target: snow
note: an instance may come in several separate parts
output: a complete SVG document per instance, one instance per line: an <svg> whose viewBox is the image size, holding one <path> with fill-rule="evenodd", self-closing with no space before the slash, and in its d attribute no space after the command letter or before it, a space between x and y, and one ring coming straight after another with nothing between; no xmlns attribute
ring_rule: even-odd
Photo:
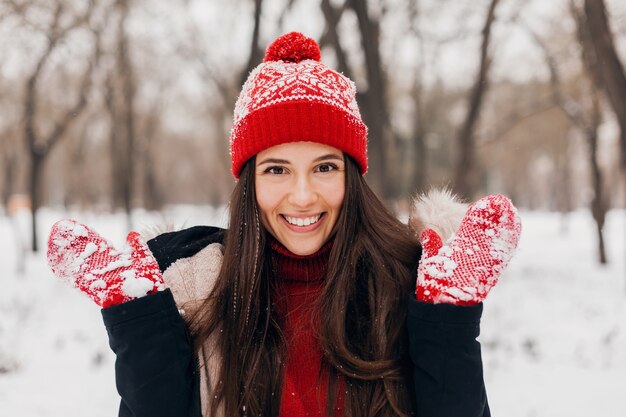
<svg viewBox="0 0 626 417"><path fill-rule="evenodd" d="M125 279L122 285L122 289L125 294L131 297L135 297L136 298L144 296L150 291L154 288L154 282L148 278L142 277L136 278L134 270L126 270L128 271L123 271L120 275Z"/></svg>
<svg viewBox="0 0 626 417"><path fill-rule="evenodd" d="M82 225L71 221L64 220L59 222L58 226L60 230L66 231L75 237L87 237L88 233L87 229Z"/></svg>
<svg viewBox="0 0 626 417"><path fill-rule="evenodd" d="M483 199L482 199L478 201L477 201L475 205L476 208L481 209L486 209L487 207L487 201Z"/></svg>
<svg viewBox="0 0 626 417"><path fill-rule="evenodd" d="M92 242L88 242L86 246L84 251L80 256L81 259L84 260L91 256L94 253L98 250L98 246Z"/></svg>
<svg viewBox="0 0 626 417"><path fill-rule="evenodd" d="M522 212L523 230L518 251L485 303L481 337L487 391L493 415L511 417L581 417L585 416L622 417L626 415L623 391L626 386L626 298L624 258L625 211L610 211L605 228L610 265L601 268L596 262L594 224L588 211L578 211L565 216L549 213ZM81 416L100 417L117 415L118 401L114 379L114 357L110 351L99 309L91 300L53 277L45 262L45 252L27 257L23 276L17 273L19 251L13 234L14 226L5 216L0 219L0 415L42 417ZM125 234L126 220L123 216L92 213L62 213L45 209L40 216L42 249L51 225L60 218L75 217L110 239L115 247L121 247ZM181 207L170 211L167 215L142 213L138 230L170 223L180 227L196 224L224 224L223 214L210 208ZM28 214L18 214L16 221L24 242L29 235Z"/></svg>
<svg viewBox="0 0 626 417"><path fill-rule="evenodd" d="M483 348L487 390L493 414L510 417L533 416L626 416L626 403L622 398L626 380L626 301L624 255L625 213L612 211L605 226L610 265L603 267L597 266L594 224L588 212L577 212L564 217L554 214L522 213L523 230L518 252L485 304L481 341ZM560 230L565 224L568 228L567 233Z"/></svg>

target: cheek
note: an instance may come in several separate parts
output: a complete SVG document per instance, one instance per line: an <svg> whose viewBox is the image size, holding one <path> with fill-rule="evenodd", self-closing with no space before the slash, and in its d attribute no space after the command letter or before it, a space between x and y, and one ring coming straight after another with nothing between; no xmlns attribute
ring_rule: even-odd
<svg viewBox="0 0 626 417"><path fill-rule="evenodd" d="M329 205L331 205L337 212L341 209L344 199L344 194L343 189L342 191L337 193L333 195L331 201L329 201Z"/></svg>
<svg viewBox="0 0 626 417"><path fill-rule="evenodd" d="M267 221L270 210L268 208L263 199L261 199L257 198L257 204L259 212L260 221L263 226L267 228L268 226Z"/></svg>
<svg viewBox="0 0 626 417"><path fill-rule="evenodd" d="M264 196L268 195L264 189L263 184L259 182L258 178L255 178L255 189L256 199L257 205L261 219L261 223L265 223L265 219L268 205L267 198Z"/></svg>
<svg viewBox="0 0 626 417"><path fill-rule="evenodd" d="M328 188L324 193L326 203L329 207L335 211L336 216L342 207L345 195L345 187L343 182L338 185Z"/></svg>
<svg viewBox="0 0 626 417"><path fill-rule="evenodd" d="M267 185L257 181L255 190L256 194L256 198L257 204L261 218L262 223L267 227L267 222L271 217L273 212L277 206L279 201L275 191L272 187L268 187Z"/></svg>

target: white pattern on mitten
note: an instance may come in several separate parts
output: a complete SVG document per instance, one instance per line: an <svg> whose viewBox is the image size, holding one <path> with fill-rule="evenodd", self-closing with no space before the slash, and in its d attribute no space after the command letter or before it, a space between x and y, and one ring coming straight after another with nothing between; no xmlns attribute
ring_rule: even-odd
<svg viewBox="0 0 626 417"><path fill-rule="evenodd" d="M79 289L91 298L100 306L104 308L134 299L166 288L158 265L146 244L142 242L137 232L130 232L127 237L127 246L119 252L107 241L88 227L72 220L62 220L53 225L48 241L47 260L55 275Z"/></svg>
<svg viewBox="0 0 626 417"><path fill-rule="evenodd" d="M500 275L512 257L517 246L521 231L521 222L517 211L509 199L501 195L493 195L480 199L470 207L462 221L457 234L452 236L444 245L439 235L431 229L427 229L422 232L423 257L418 268L418 277L416 296L419 300L432 303L449 303L459 305L472 305L482 302L490 290L497 282Z"/></svg>

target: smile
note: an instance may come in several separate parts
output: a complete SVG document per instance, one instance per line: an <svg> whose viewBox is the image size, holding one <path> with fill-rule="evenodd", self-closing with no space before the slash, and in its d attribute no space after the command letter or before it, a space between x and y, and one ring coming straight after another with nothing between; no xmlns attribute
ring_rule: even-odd
<svg viewBox="0 0 626 417"><path fill-rule="evenodd" d="M296 226L302 227L309 226L318 222L322 216L322 213L314 216L306 217L302 218L302 217L297 218L284 215L281 216L290 224Z"/></svg>

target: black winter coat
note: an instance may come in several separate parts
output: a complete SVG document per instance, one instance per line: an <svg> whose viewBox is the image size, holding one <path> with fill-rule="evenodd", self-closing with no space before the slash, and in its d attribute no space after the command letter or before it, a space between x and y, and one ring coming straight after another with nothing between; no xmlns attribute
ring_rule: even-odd
<svg viewBox="0 0 626 417"><path fill-rule="evenodd" d="M115 365L117 389L121 397L119 417L201 417L200 384L197 360L186 325L177 308L170 289L102 310L103 319L108 333L110 346L117 356ZM490 417L484 382L480 345L477 341L482 305L463 307L445 304L430 304L417 301L414 294L410 294L407 324L410 338L410 351L413 368L413 380L417 417ZM181 231L163 234L147 242L162 271L177 260L192 256L211 243L222 242L224 230L210 227L195 227Z"/></svg>

